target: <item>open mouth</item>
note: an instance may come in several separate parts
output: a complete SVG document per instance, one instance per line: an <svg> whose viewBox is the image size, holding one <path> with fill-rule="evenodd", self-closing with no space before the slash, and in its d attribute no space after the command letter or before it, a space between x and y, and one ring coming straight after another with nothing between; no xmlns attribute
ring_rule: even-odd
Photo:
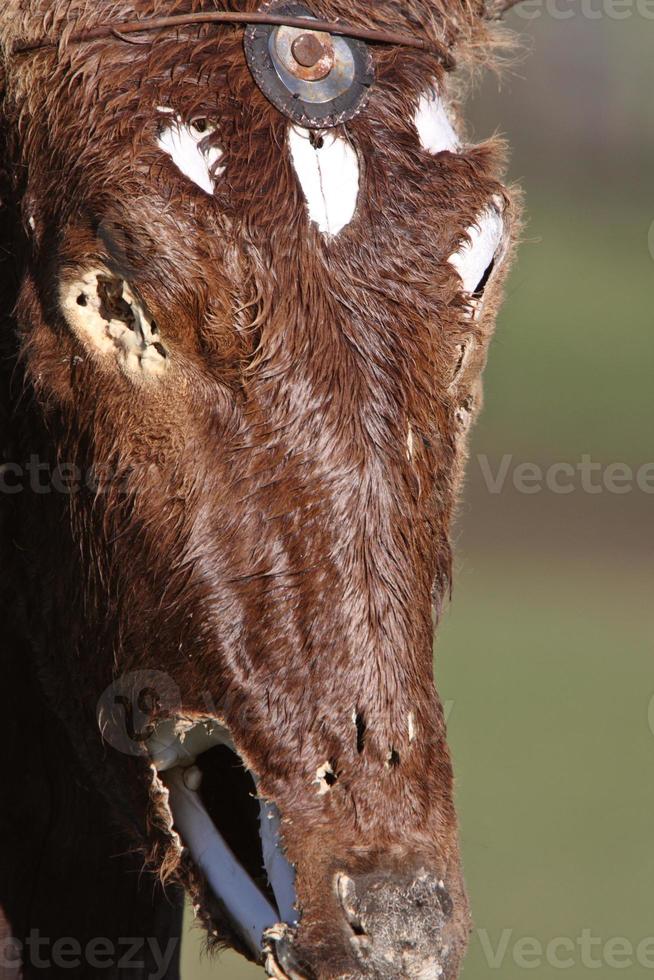
<svg viewBox="0 0 654 980"><path fill-rule="evenodd" d="M232 925L256 959L262 961L266 950L287 928L296 926L299 916L296 907L295 872L285 855L281 835L281 820L277 806L259 796L256 777L245 768L226 728L214 719L177 719L159 723L146 744L152 765L166 790L172 825L205 878L214 896Z"/></svg>

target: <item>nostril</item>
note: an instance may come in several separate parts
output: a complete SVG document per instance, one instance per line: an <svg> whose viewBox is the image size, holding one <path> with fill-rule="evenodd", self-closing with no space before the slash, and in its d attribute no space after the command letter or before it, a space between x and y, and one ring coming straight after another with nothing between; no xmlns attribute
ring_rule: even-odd
<svg viewBox="0 0 654 980"><path fill-rule="evenodd" d="M352 878L344 874L340 874L337 880L337 889L338 895L349 925L355 936L365 936L366 932L361 921L360 914L359 902L356 891L356 885Z"/></svg>

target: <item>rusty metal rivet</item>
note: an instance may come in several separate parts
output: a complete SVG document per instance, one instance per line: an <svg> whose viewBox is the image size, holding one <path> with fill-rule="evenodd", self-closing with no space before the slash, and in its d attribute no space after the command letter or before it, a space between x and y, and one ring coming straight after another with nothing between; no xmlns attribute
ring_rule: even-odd
<svg viewBox="0 0 654 980"><path fill-rule="evenodd" d="M304 67L309 68L314 67L316 64L326 52L316 35L311 33L305 33L296 38L292 45L292 51L296 61Z"/></svg>
<svg viewBox="0 0 654 980"><path fill-rule="evenodd" d="M265 10L286 15L290 11L297 16L293 23L263 26L251 24L246 30L244 41L246 57L256 83L269 101L288 117L305 128L316 130L332 128L355 116L363 107L375 78L372 50L359 39L343 36L338 28L334 33L318 29L324 25L315 19L308 8L294 0L265 0ZM305 26L304 20L316 26Z"/></svg>
<svg viewBox="0 0 654 980"><path fill-rule="evenodd" d="M322 81L332 72L335 62L335 53L333 40L330 35L322 32L301 31L297 29L281 27L276 35L276 45L278 54L287 69L294 77L307 81Z"/></svg>

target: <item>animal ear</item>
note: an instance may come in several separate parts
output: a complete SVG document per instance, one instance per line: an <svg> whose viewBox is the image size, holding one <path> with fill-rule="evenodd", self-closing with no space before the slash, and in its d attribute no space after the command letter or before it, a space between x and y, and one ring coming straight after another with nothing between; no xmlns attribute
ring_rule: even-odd
<svg viewBox="0 0 654 980"><path fill-rule="evenodd" d="M519 0L485 0L484 7L485 15L488 19L495 20L499 20L505 13L519 2Z"/></svg>

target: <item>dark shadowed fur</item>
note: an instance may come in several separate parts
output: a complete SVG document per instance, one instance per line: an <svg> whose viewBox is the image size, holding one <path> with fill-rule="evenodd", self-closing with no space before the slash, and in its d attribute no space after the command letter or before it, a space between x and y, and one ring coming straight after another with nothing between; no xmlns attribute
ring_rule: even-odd
<svg viewBox="0 0 654 980"><path fill-rule="evenodd" d="M497 268L488 286L480 319L471 319L449 258L493 195L504 198L510 223L515 209L501 183L504 153L496 142L433 157L421 149L412 119L421 92L447 81L437 57L410 49L374 47L377 81L364 112L341 128L359 156L362 188L354 221L331 241L310 224L286 143L288 121L263 98L244 62L241 29L185 28L137 46L115 39L14 59L11 43L120 17L199 9L200 2L6 0L0 19L5 56L2 113L2 449L8 461L70 464L99 473L97 491L1 496L2 711L11 736L3 740L3 794L0 806L0 905L15 937L38 927L49 936L176 936L180 882L198 899L214 939L240 948L239 939L213 905L190 861L180 856L150 767L103 744L94 716L99 697L115 677L136 669L164 670L178 687L184 715L220 714L263 793L281 809L287 854L296 866L301 919L294 954L308 977L385 976L359 970L333 881L340 871L361 883L381 873L397 884L411 872L445 884L442 932L449 944L444 977L456 978L470 921L460 870L451 771L443 714L432 680L432 607L439 611L451 588L449 530L504 271ZM110 360L96 357L69 328L58 303L59 283L75 270L101 266L131 283L157 323L169 366L164 376L135 383ZM490 58L491 38L481 5L470 0L310 0L315 14L374 27L428 33L447 42L462 63ZM224 154L213 200L182 177L157 147L157 106L172 106L184 119L209 118ZM327 793L316 794L316 771L328 761L336 778ZM144 969L104 976L148 976ZM95 976L85 967L61 975Z"/></svg>

